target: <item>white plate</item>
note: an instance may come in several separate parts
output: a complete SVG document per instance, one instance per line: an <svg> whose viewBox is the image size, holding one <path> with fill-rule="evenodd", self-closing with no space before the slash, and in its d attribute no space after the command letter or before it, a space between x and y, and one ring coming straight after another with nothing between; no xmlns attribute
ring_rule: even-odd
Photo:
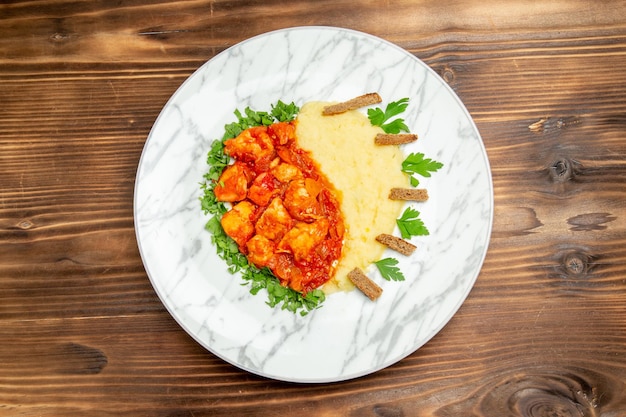
<svg viewBox="0 0 626 417"><path fill-rule="evenodd" d="M136 180L134 216L137 237L144 266L160 299L179 324L206 349L235 366L268 378L299 382L325 382L345 380L377 371L406 357L430 340L451 318L468 295L478 275L487 250L493 217L493 196L489 164L480 135L462 102L439 76L410 53L380 38L346 29L323 27L299 27L272 32L249 39L224 51L199 68L171 98L156 121L143 150ZM410 105L403 117L413 132L419 134L420 140L404 149L408 152L421 152L445 166L431 177L420 181L429 190L430 200L417 207L431 235L412 239L419 249L414 256L399 265L407 277L405 282L386 282L374 273L370 276L385 289L381 298L373 303L357 290L328 296L323 307L304 317L267 306L265 294L251 295L240 277L228 274L203 227L208 219L199 209L200 183L207 169L206 156L213 139L222 137L224 124L235 121L234 109L268 110L274 102L340 101L376 90L386 103L410 96Z"/></svg>

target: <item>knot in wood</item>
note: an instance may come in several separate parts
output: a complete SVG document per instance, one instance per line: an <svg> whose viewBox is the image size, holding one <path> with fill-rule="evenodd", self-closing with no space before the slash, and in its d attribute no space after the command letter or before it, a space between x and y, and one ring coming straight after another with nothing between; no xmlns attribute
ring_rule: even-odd
<svg viewBox="0 0 626 417"><path fill-rule="evenodd" d="M581 275L587 272L589 268L590 257L587 255L579 253L570 253L565 256L563 262L564 268L566 272L570 275Z"/></svg>
<svg viewBox="0 0 626 417"><path fill-rule="evenodd" d="M373 409L374 415L378 417L404 417L404 412L400 409L396 407L377 405Z"/></svg>
<svg viewBox="0 0 626 417"><path fill-rule="evenodd" d="M554 373L550 372L525 375L506 381L504 385L498 387L499 395L505 395L502 399L506 404L506 408L511 411L517 416L530 417L596 417L597 397L596 388L582 376L568 371L561 372L555 371ZM482 403L486 415L497 415L488 412ZM501 407L505 405L501 402ZM496 411L496 407L491 410Z"/></svg>
<svg viewBox="0 0 626 417"><path fill-rule="evenodd" d="M552 366L549 360L538 359L543 364L535 366L521 365L510 369L497 380L486 381L475 390L471 398L467 398L442 406L436 415L457 416L475 415L480 416L553 417L597 417L611 414L611 410L623 409L623 395L626 384L620 376L612 374L610 370L599 372L591 369L574 366Z"/></svg>
<svg viewBox="0 0 626 417"><path fill-rule="evenodd" d="M555 254L553 258L555 265L554 273L549 274L553 279L552 284L566 291L583 291L591 286L597 285L596 278L596 269L602 256L597 254L587 252L585 248L579 247L572 247L570 246Z"/></svg>
<svg viewBox="0 0 626 417"><path fill-rule="evenodd" d="M443 70L441 75L445 82L449 84L453 83L455 79L455 74L453 70L449 67L446 66Z"/></svg>
<svg viewBox="0 0 626 417"><path fill-rule="evenodd" d="M18 223L18 227L23 230L27 230L31 228L33 225L33 224L30 220L26 219Z"/></svg>
<svg viewBox="0 0 626 417"><path fill-rule="evenodd" d="M57 32L53 34L52 34L49 39L54 43L61 43L68 40L70 37L70 35L66 33L63 33Z"/></svg>
<svg viewBox="0 0 626 417"><path fill-rule="evenodd" d="M514 401L514 409L518 412L520 416L529 417L587 417L593 415L585 412L581 407L565 398L557 398L554 394L547 391L543 391L530 389L517 392Z"/></svg>
<svg viewBox="0 0 626 417"><path fill-rule="evenodd" d="M554 182L565 182L571 180L575 177L577 170L578 164L574 161L567 158L562 158L557 160L551 165L549 170L551 177Z"/></svg>

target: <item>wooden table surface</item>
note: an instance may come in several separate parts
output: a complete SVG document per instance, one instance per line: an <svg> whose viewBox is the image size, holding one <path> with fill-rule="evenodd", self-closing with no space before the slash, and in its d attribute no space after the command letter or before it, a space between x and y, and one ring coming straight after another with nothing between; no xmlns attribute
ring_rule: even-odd
<svg viewBox="0 0 626 417"><path fill-rule="evenodd" d="M1 2L0 18L0 416L138 415L157 416L247 415L260 416L626 416L626 1L443 0L173 1L125 0L111 1L43 0ZM139 255L133 223L133 188L140 155L149 131L165 102L191 73L222 50L249 37L275 29L304 25L340 26L367 32L395 43L424 61L446 80L464 102L479 128L491 163L495 200L493 233L484 266L468 299L446 327L422 348L396 364L371 375L341 383L303 385L270 380L238 370L202 348L170 317L150 284Z"/></svg>

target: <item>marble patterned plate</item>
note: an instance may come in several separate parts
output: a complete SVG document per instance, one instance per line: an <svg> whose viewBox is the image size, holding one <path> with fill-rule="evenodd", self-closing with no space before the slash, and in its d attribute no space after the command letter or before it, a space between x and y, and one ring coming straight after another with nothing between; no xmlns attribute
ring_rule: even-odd
<svg viewBox="0 0 626 417"><path fill-rule="evenodd" d="M493 217L493 195L489 162L479 133L461 101L438 75L408 52L384 40L356 31L327 27L300 27L271 32L244 41L215 56L189 77L167 103L155 123L143 150L136 179L134 210L136 232L142 259L154 289L171 315L200 344L220 358L244 370L273 379L309 383L346 380L371 373L395 363L417 350L442 329L466 299L479 273L487 250ZM421 180L421 186L429 189L430 201L416 206L431 235L412 239L419 249L399 265L407 278L405 282L386 282L373 270L369 275L385 290L381 298L373 303L357 290L328 296L323 307L303 317L267 306L265 294L251 295L239 276L230 276L223 261L218 258L204 225L208 219L199 209L200 183L207 169L206 156L213 139L222 137L224 124L235 121L233 110L247 107L267 111L274 102L341 101L375 90L387 103L408 96L411 102L404 117L407 124L421 139L405 148L406 152L420 152L445 164L434 176Z"/></svg>

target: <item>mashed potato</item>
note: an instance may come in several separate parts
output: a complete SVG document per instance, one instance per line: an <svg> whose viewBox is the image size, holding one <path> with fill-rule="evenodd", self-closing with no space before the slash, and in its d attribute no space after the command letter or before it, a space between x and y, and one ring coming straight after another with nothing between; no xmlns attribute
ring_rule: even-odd
<svg viewBox="0 0 626 417"><path fill-rule="evenodd" d="M403 202L389 200L388 195L391 187L407 187L408 179L401 171L401 164L404 158L402 152L395 146L378 146L373 143L377 133L383 133L382 129L372 126L367 116L357 110L331 116L322 116L322 108L332 103L311 102L303 105L297 117L296 133L300 147L311 152L321 169L338 191L342 209L345 219L346 232L343 252L334 279L325 284L323 290L328 293L340 290L350 290L354 287L346 275L356 266L365 271L374 262L380 259L385 247L374 239L380 233L392 233L403 206Z"/></svg>

